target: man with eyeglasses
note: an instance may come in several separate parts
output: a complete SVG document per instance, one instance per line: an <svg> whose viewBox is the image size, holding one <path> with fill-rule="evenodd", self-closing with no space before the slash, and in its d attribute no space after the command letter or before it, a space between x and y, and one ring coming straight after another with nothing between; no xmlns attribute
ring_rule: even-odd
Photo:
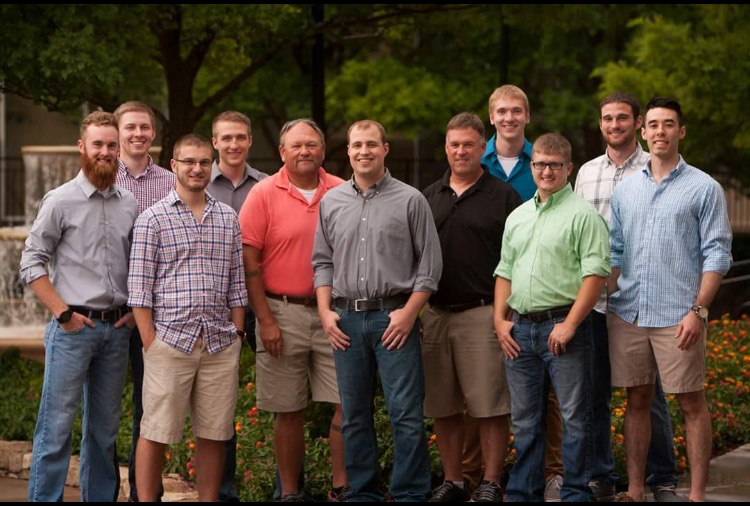
<svg viewBox="0 0 750 506"><path fill-rule="evenodd" d="M229 110L221 113L215 117L212 123L212 144L217 153L217 159L213 162L210 182L205 190L219 201L230 206L238 214L250 190L261 180L269 175L252 167L247 161L247 156L252 143L251 120L241 112ZM239 498L234 486L234 480L236 469L236 434L226 443L224 469L219 495L222 502L237 502ZM255 352L255 316L250 305L246 308L244 329L250 338L246 341Z"/></svg>
<svg viewBox="0 0 750 506"><path fill-rule="evenodd" d="M160 492L165 446L182 440L185 414L189 407L196 445L195 459L199 500L217 502L223 467L225 441L233 436L238 379L239 355L244 335L244 313L247 300L243 278L241 235L235 212L206 193L212 162L211 143L197 134L187 134L176 141L171 165L177 179L176 188L166 197L140 215L134 228L130 271L128 279L129 299L144 344L143 418L141 424L141 435L136 451L136 479L140 501L156 501Z"/></svg>
<svg viewBox="0 0 750 506"><path fill-rule="evenodd" d="M642 149L636 138L636 132L642 125L639 103L631 94L616 92L601 100L599 124L602 135L606 143L606 150L604 154L582 165L578 172L574 188L577 193L593 205L609 224L611 212L610 204L613 191L618 184L643 169L650 155ZM590 486L597 501L608 501L615 497L615 485L618 480L612 446L611 423L611 370L609 356L609 340L606 317L607 307L606 289L602 292L591 316L592 384L592 406L594 415L592 475ZM650 472L647 481L657 502L674 502L685 498L676 494L675 458L670 415L661 385L657 378L651 413L651 443L648 453L648 468Z"/></svg>
<svg viewBox="0 0 750 506"><path fill-rule="evenodd" d="M560 494L562 501L592 501L593 497L588 485L590 452L590 381L589 324L590 314L610 272L608 230L604 220L591 205L574 193L567 180L572 170L570 143L561 135L553 133L541 136L533 145L531 165L538 189L534 197L512 212L506 221L500 260L496 270L494 326L505 357L506 376L511 394L511 412L517 457L506 488L507 501L543 501L545 488L544 471L545 434L544 421L545 403L539 401L547 398L550 382L557 395L564 423L562 450L564 473Z"/></svg>
<svg viewBox="0 0 750 506"><path fill-rule="evenodd" d="M308 377L313 401L333 403L335 407L329 433L333 473L333 498L339 500L345 497L347 484L341 430L341 410L332 348L327 340L318 316L313 284L313 273L311 261L320 200L331 189L341 184L343 180L326 172L322 166L325 155L324 133L312 119L297 119L287 123L281 128L279 152L284 164L277 173L254 186L241 209L239 216L242 231L246 281L249 298L257 319L256 335L257 343L256 365L257 405L261 409L275 413L274 448L281 484L281 501L286 502L300 502L304 500L303 491L298 487L304 452L304 411L308 402Z"/></svg>
<svg viewBox="0 0 750 506"><path fill-rule="evenodd" d="M168 195L175 186L175 177L172 172L157 165L153 160L149 153L156 135L156 123L154 111L146 104L136 101L129 101L120 105L114 112L118 122L120 149L117 174L117 184L134 194L138 205L139 214ZM133 413L132 438L128 476L130 488L129 499L133 502L138 502L135 465L136 448L140 435L140 424L143 414L142 396L143 374L143 346L140 333L137 327L132 330L130 341L130 351L131 377L133 384ZM159 495L164 495L162 490Z"/></svg>

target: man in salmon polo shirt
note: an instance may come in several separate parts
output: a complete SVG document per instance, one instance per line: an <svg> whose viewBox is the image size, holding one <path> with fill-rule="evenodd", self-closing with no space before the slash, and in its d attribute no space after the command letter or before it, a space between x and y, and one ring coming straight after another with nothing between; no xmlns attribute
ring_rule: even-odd
<svg viewBox="0 0 750 506"><path fill-rule="evenodd" d="M257 318L256 333L257 403L259 408L276 414L274 437L275 454L281 482L281 502L301 502L304 496L298 485L304 451L304 411L308 402L308 376L314 401L335 403L335 411L330 427L330 439L333 473L333 498L344 499L347 489L341 428L342 419L333 353L319 320L313 285L312 253L320 200L327 191L341 184L343 180L327 173L321 166L325 155L324 133L312 119L297 119L287 123L281 128L279 152L284 164L278 173L254 185L242 207L239 216L243 239L243 249L246 281L250 303Z"/></svg>

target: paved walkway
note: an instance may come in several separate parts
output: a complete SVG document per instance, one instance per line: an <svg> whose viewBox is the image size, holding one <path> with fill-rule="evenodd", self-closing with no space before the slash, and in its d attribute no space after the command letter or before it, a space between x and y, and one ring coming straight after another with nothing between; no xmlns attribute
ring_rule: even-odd
<svg viewBox="0 0 750 506"><path fill-rule="evenodd" d="M716 458L711 461L707 491L707 501L712 502L750 502L750 443L731 452ZM0 502L27 502L27 488L28 482L24 479L11 477L7 475L0 475ZM164 502L197 502L197 496L174 493L165 495ZM80 501L80 489L73 487L66 487L64 497L66 501ZM682 483L679 492L687 493L687 483ZM121 497L119 501L123 502L125 498Z"/></svg>

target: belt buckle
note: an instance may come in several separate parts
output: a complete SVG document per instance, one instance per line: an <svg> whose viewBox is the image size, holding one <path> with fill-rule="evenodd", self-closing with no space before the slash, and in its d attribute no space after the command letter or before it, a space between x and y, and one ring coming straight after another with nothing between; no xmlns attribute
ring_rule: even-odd
<svg viewBox="0 0 750 506"><path fill-rule="evenodd" d="M355 312L366 311L366 309L364 308L360 308L360 303L365 303L369 300L367 299L358 299L354 300L354 310Z"/></svg>
<svg viewBox="0 0 750 506"><path fill-rule="evenodd" d="M102 310L100 316L100 320L104 322L108 322L111 321L111 316L114 316L114 311L110 310Z"/></svg>

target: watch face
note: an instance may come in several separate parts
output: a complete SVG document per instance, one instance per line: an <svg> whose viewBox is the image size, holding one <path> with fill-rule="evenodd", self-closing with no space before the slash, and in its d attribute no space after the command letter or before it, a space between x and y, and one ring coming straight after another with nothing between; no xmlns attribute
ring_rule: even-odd
<svg viewBox="0 0 750 506"><path fill-rule="evenodd" d="M701 318L706 319L708 318L708 309L704 307L700 307L697 312L698 314Z"/></svg>

